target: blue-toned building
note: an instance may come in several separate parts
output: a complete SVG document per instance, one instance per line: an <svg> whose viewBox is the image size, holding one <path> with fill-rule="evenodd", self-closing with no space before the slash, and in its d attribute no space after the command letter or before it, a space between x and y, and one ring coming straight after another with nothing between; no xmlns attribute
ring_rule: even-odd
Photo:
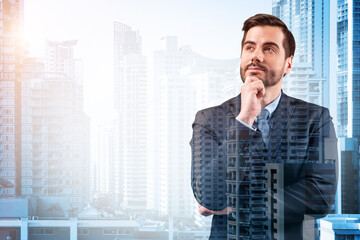
<svg viewBox="0 0 360 240"><path fill-rule="evenodd" d="M239 103L235 98L216 107L199 111L193 125L193 137L191 141L192 151L192 186L195 198L201 206L212 210L219 211L225 209L231 212L227 215L214 215L213 219L210 239L243 239L299 239L294 236L302 236L306 239L317 239L318 233L315 219L324 217L331 209L334 199L336 188L336 181L335 177L337 154L336 140L333 127L324 119L314 118L314 114L318 114L319 106L298 101L289 105L285 102L287 97L283 96L282 104L278 108L269 123L272 127L271 138L268 146L264 144L261 133L258 129L254 131L249 129L235 119L234 112L238 113L240 108ZM309 119L313 120L315 126L324 126L320 129L316 130L308 124ZM291 110L290 106L296 106L296 110L292 111L291 120L288 114Z"/></svg>
<svg viewBox="0 0 360 240"><path fill-rule="evenodd" d="M321 233L320 240L356 240L360 239L360 215L356 214L334 214L320 220L320 225Z"/></svg>
<svg viewBox="0 0 360 240"><path fill-rule="evenodd" d="M314 0L310 1L300 0L273 0L272 10L272 14L282 20L293 34L296 42L296 49L294 59L294 68L289 76L287 76L283 84L283 90L290 95L313 103L328 107L330 106L330 83L331 79L330 72L330 64L331 66L330 53L331 49L330 44L330 1L324 0Z"/></svg>
<svg viewBox="0 0 360 240"><path fill-rule="evenodd" d="M341 183L342 213L351 214L360 213L360 208L359 161L360 157L359 153L360 123L360 0L354 0L350 1L344 0L337 0L337 56L338 65L337 72L337 82L338 86L337 91L338 106L337 104L338 120L337 130L339 138L343 138L340 145L341 149L341 165L342 181Z"/></svg>

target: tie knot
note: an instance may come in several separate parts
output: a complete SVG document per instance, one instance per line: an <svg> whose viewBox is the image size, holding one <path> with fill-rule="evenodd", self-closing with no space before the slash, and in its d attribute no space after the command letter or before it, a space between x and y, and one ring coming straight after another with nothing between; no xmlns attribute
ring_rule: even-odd
<svg viewBox="0 0 360 240"><path fill-rule="evenodd" d="M264 108L265 109L262 109L260 114L258 116L258 120L268 120L270 114L268 110Z"/></svg>

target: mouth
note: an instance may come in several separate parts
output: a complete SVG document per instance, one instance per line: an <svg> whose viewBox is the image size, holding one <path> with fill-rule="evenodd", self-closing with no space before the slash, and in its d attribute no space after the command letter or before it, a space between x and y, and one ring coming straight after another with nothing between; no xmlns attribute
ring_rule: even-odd
<svg viewBox="0 0 360 240"><path fill-rule="evenodd" d="M264 71L264 69L256 67L250 67L246 70L249 71Z"/></svg>
<svg viewBox="0 0 360 240"><path fill-rule="evenodd" d="M251 75L259 75L259 74L261 75L265 72L264 69L256 67L251 67L247 69L246 72Z"/></svg>
<svg viewBox="0 0 360 240"><path fill-rule="evenodd" d="M265 72L266 70L266 68L257 63L252 63L248 65L247 64L246 71L247 71L254 74L261 72Z"/></svg>

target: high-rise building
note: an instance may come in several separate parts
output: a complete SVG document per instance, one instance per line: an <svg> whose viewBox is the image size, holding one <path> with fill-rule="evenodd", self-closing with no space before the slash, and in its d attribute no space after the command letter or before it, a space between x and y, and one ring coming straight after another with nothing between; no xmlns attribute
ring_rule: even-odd
<svg viewBox="0 0 360 240"><path fill-rule="evenodd" d="M359 202L359 182L360 178L359 174L360 168L359 161L360 157L359 150L359 140L356 138L340 138L341 160L341 213L348 214L359 213L360 209Z"/></svg>
<svg viewBox="0 0 360 240"><path fill-rule="evenodd" d="M0 156L1 171L0 178L0 197L25 197L47 198L56 197L66 201L75 208L85 205L88 187L88 179L86 165L88 158L88 119L83 113L83 99L82 86L79 71L74 70L79 68L81 61L76 61L73 56L74 41L60 43L48 42L45 62L35 59L26 58L22 42L20 42L24 4L22 0L0 0L0 66L1 70L0 77L0 114L1 118L0 127L0 137L1 141Z"/></svg>
<svg viewBox="0 0 360 240"><path fill-rule="evenodd" d="M337 73L337 97L338 103L337 107L338 117L337 131L340 138L341 164L341 175L342 179L341 186L341 201L342 213L349 214L355 214L360 213L360 187L359 180L360 176L359 167L360 156L359 151L360 127L360 31L360 0L337 0L337 57L338 64Z"/></svg>
<svg viewBox="0 0 360 240"><path fill-rule="evenodd" d="M359 55L360 51L360 47L359 43L360 37L360 26L358 14L360 10L360 0L354 0L350 1L344 0L338 0L337 42L338 46L338 73L337 77L338 81L338 131L339 137L349 137L360 138L360 100L359 96L360 82L359 83L360 75L360 59Z"/></svg>
<svg viewBox="0 0 360 240"><path fill-rule="evenodd" d="M89 122L87 117L83 112L83 96L81 80L75 78L75 68L73 52L76 41L68 41L64 42L48 42L45 64L34 59L27 59L23 62L20 76L21 84L21 99L19 107L22 115L21 131L22 145L21 153L22 159L22 196L45 198L56 198L58 202L67 202L73 207L82 207L88 199L89 183L89 170L88 166L89 158Z"/></svg>
<svg viewBox="0 0 360 240"><path fill-rule="evenodd" d="M162 129L160 119L161 119L160 106L161 103L165 104L160 94L159 94L161 87L160 77L164 78L169 77L178 76L179 74L181 63L181 57L177 47L177 37L173 36L162 37L163 45L163 50L154 52L153 61L153 70L152 81L149 85L149 94L148 101L150 109L149 116L150 121L148 123L149 134L147 147L148 146L149 157L147 165L148 165L147 194L147 208L154 211L155 213L160 214L160 201L168 198L164 192L161 199L160 195L161 174L162 172L160 166L161 162L160 157L164 150L160 148L160 144L161 138L159 133ZM167 183L161 183L165 186ZM170 92L168 96L171 96ZM166 139L162 140L166 142Z"/></svg>
<svg viewBox="0 0 360 240"><path fill-rule="evenodd" d="M152 150L151 158L149 162L150 175L148 192L149 208L154 209L158 215L170 215L178 219L192 218L197 209L190 185L191 175L190 177L191 155L189 143L191 136L191 128L196 111L206 106L219 104L228 97L224 92L236 95L235 91L229 90L229 81L236 87L237 77L236 69L239 65L239 59L224 60L210 59L197 54L187 45L178 47L176 36L163 36L164 49L154 52L153 69L152 99L151 103L153 108L152 124L149 128L152 132L153 137L149 145ZM209 222L196 217L196 225L204 227Z"/></svg>
<svg viewBox="0 0 360 240"><path fill-rule="evenodd" d="M141 37L137 31L132 31L130 27L118 22L114 22L114 74L115 108L119 115L119 150L121 171L123 187L123 204L129 209L134 211L146 208L146 183L147 177L146 164L147 156L146 152L147 130L147 76L146 57L141 54Z"/></svg>
<svg viewBox="0 0 360 240"><path fill-rule="evenodd" d="M296 69L296 73L291 74L285 78L283 88L286 93L292 96L311 102L329 107L330 103L330 82L331 80L329 71L331 62L329 57L331 48L330 47L330 1L323 0L315 1L309 1L297 0L293 1L277 0L273 0L273 6L272 13L283 21L294 35L296 43L296 49L293 63L296 68L301 62L302 66ZM302 89L309 89L308 92L299 93L298 88L293 88L294 85ZM309 90L314 90L314 85L318 91L312 92ZM314 93L318 94L315 98ZM286 82L289 82L287 86Z"/></svg>
<svg viewBox="0 0 360 240"><path fill-rule="evenodd" d="M283 91L294 97L310 102L320 105L323 105L323 101L322 99L324 88L323 90L324 79L318 78L309 63L295 63L291 69L291 73L287 76L283 83L282 88Z"/></svg>
<svg viewBox="0 0 360 240"><path fill-rule="evenodd" d="M96 147L96 162L92 163L93 167L93 174L92 178L93 178L92 188L95 193L99 192L100 193L106 193L110 192L110 184L114 179L112 175L112 169L114 169L113 162L114 164L113 158L113 154L112 154L114 138L114 128L111 126L98 126L97 140Z"/></svg>
<svg viewBox="0 0 360 240"><path fill-rule="evenodd" d="M22 180L21 176L22 172L21 152L22 150L21 127L22 119L20 106L21 104L21 83L19 79L19 75L22 61L24 57L24 52L21 46L20 38L23 22L23 12L24 4L22 0L13 1L7 0L0 0L0 167L0 197L12 197L21 195L22 187Z"/></svg>
<svg viewBox="0 0 360 240"><path fill-rule="evenodd" d="M296 49L291 72L284 79L282 88L284 92L294 97L329 108L335 124L337 121L337 114L336 110L337 100L334 96L337 88L336 72L336 26L336 21L336 1L331 1L319 0L313 1L295 0L291 1L285 0L273 0L273 5L272 14L280 18L284 22L295 37L296 45ZM341 199L339 192L338 192L334 209L337 213L341 211L340 203Z"/></svg>
<svg viewBox="0 0 360 240"><path fill-rule="evenodd" d="M95 148L95 156L92 163L92 196L99 194L107 194L112 196L111 199L113 200L112 204L119 207L123 198L123 188L122 167L120 163L119 150L120 147L118 142L120 138L119 133L119 123L117 117L112 120L108 122L102 124L97 127L97 136Z"/></svg>

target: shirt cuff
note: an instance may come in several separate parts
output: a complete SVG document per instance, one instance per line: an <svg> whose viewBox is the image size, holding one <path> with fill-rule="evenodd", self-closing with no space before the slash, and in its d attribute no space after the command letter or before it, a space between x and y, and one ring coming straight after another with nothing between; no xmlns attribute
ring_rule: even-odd
<svg viewBox="0 0 360 240"><path fill-rule="evenodd" d="M241 120L236 118L237 122L238 121L245 126L250 129L254 131L256 131L256 129L246 123Z"/></svg>

